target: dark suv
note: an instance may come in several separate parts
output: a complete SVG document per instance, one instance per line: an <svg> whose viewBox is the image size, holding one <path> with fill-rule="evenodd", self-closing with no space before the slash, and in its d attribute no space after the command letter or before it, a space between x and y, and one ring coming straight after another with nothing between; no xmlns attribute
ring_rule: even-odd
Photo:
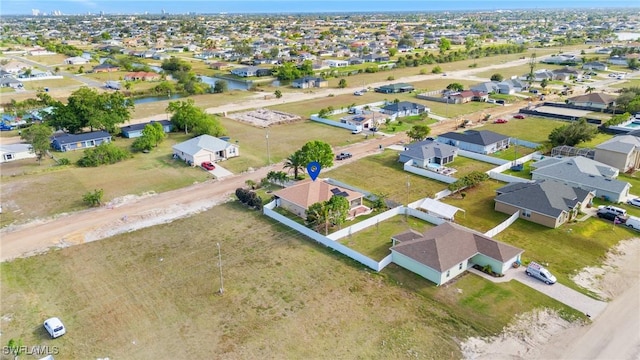
<svg viewBox="0 0 640 360"><path fill-rule="evenodd" d="M600 210L596 213L598 217L606 220L613 221L617 218L619 223L624 223L626 222L626 218L622 217L610 212Z"/></svg>

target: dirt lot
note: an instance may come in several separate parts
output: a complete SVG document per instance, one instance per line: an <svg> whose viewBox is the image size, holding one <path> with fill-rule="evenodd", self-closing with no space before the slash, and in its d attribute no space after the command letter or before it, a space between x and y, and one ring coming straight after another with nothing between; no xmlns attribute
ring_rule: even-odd
<svg viewBox="0 0 640 360"><path fill-rule="evenodd" d="M300 116L284 112L261 108L250 111L234 113L226 115L226 117L239 121L251 124L251 125L264 128L273 125L289 123L303 119Z"/></svg>

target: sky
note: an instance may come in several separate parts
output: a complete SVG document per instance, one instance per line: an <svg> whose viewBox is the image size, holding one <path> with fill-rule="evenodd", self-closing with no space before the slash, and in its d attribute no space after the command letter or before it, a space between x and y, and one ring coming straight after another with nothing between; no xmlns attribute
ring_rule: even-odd
<svg viewBox="0 0 640 360"><path fill-rule="evenodd" d="M0 16L9 15L32 15L32 9L37 9L42 13L50 13L57 10L65 14L97 14L102 11L106 14L139 14L147 12L151 14L160 14L163 9L170 14L184 14L190 12L210 14L223 12L230 13L286 13L351 12L435 11L521 9L593 8L640 8L640 2L636 0L533 0L526 1L520 0L503 1L489 0L360 0L197 0L141 0L135 1L121 0L0 0Z"/></svg>

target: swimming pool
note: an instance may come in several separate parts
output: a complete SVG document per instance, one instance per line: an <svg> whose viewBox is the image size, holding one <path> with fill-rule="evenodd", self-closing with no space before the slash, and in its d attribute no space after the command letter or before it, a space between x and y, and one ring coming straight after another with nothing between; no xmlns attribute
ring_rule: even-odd
<svg viewBox="0 0 640 360"><path fill-rule="evenodd" d="M426 166L428 166L428 168L438 169L442 167L442 165L435 163L430 163Z"/></svg>
<svg viewBox="0 0 640 360"><path fill-rule="evenodd" d="M640 128L640 121L632 121L632 122L626 125L625 127L630 128Z"/></svg>

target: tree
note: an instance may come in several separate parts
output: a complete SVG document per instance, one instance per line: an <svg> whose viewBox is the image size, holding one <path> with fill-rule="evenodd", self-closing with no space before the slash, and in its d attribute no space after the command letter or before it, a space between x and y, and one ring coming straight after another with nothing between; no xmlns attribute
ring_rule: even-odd
<svg viewBox="0 0 640 360"><path fill-rule="evenodd" d="M492 81L500 82L504 80L504 79L503 75L499 73L496 73L492 75L490 79Z"/></svg>
<svg viewBox="0 0 640 360"><path fill-rule="evenodd" d="M428 126L424 125L414 125L411 129L407 131L407 136L413 141L421 141L425 139L429 134L431 129Z"/></svg>
<svg viewBox="0 0 640 360"><path fill-rule="evenodd" d="M180 101L170 102L166 110L167 111L172 113L171 121L175 128L179 130L184 130L186 134L191 130L197 135L206 134L214 136L220 136L226 133L225 129L216 117L195 106L195 103L193 99L188 99L185 101Z"/></svg>
<svg viewBox="0 0 640 360"><path fill-rule="evenodd" d="M19 359L17 358L25 351L25 347L23 345L22 339L14 340L15 339L10 339L7 344L6 348L10 354L13 354L15 359Z"/></svg>
<svg viewBox="0 0 640 360"><path fill-rule="evenodd" d="M300 150L302 154L301 155L304 160L305 165L311 162L315 161L319 163L323 168L330 168L333 164L334 155L330 145L324 142L317 140L312 140L314 141L307 142Z"/></svg>
<svg viewBox="0 0 640 360"><path fill-rule="evenodd" d="M438 74L442 73L442 68L438 65L436 65L432 70L431 72L434 74Z"/></svg>
<svg viewBox="0 0 640 360"><path fill-rule="evenodd" d="M50 138L53 133L51 127L43 123L44 124L35 124L23 130L21 134L21 138L31 145L31 150L36 156L40 165L42 158L50 148Z"/></svg>
<svg viewBox="0 0 640 360"><path fill-rule="evenodd" d="M129 101L121 92L105 93L98 93L97 90L84 87L70 94L67 105L58 102L53 107L53 112L49 120L50 125L58 129L65 129L72 133L76 133L89 126L92 130L97 129L105 130L113 134L118 130L117 125L125 122L130 119L133 102Z"/></svg>
<svg viewBox="0 0 640 360"><path fill-rule="evenodd" d="M627 61L628 68L634 70L638 69L640 66L640 61L636 58L629 58Z"/></svg>
<svg viewBox="0 0 640 360"><path fill-rule="evenodd" d="M397 54L398 50L397 48L389 48L388 52L390 57L394 57Z"/></svg>
<svg viewBox="0 0 640 360"><path fill-rule="evenodd" d="M343 196L335 195L330 198L328 203L330 218L333 224L340 226L345 223L347 218L349 214L350 206L349 200Z"/></svg>
<svg viewBox="0 0 640 360"><path fill-rule="evenodd" d="M282 98L283 95L282 92L278 89L274 91L274 96L278 99Z"/></svg>
<svg viewBox="0 0 640 360"><path fill-rule="evenodd" d="M112 143L103 143L95 147L84 150L83 157L77 161L78 166L85 167L95 167L106 164L113 164L129 158L131 157L131 153L128 151L117 146Z"/></svg>
<svg viewBox="0 0 640 360"><path fill-rule="evenodd" d="M529 76L530 80L528 81L532 81L534 78L534 71L537 64L537 58L536 53L532 53L530 58L528 62L529 70L530 68Z"/></svg>
<svg viewBox="0 0 640 360"><path fill-rule="evenodd" d="M157 147L167 136L162 125L158 122L153 122L147 125L146 125L142 132L142 136L136 139L132 145L133 149L137 151L151 150L153 147Z"/></svg>
<svg viewBox="0 0 640 360"><path fill-rule="evenodd" d="M595 137L597 130L594 126L588 124L584 118L582 118L577 121L570 124L558 127L552 130L548 137L549 140L554 147L563 145L574 146L584 141L589 141Z"/></svg>
<svg viewBox="0 0 640 360"><path fill-rule="evenodd" d="M306 214L306 221L308 225L314 226L317 228L324 227L325 235L328 234L329 226L330 224L339 225L343 224L348 216L350 207L349 202L344 196L334 195L327 201L315 203L308 207Z"/></svg>
<svg viewBox="0 0 640 360"><path fill-rule="evenodd" d="M540 87L544 90L548 85L548 81L545 77L540 83Z"/></svg>
<svg viewBox="0 0 640 360"><path fill-rule="evenodd" d="M448 39L444 37L441 37L439 43L439 49L441 53L443 53L448 50L451 49L451 41Z"/></svg>
<svg viewBox="0 0 640 360"><path fill-rule="evenodd" d="M217 79L213 88L213 92L216 93L223 93L227 91L228 91L228 84L226 81L218 79L218 81Z"/></svg>
<svg viewBox="0 0 640 360"><path fill-rule="evenodd" d="M340 88L345 88L347 87L347 83L346 79L340 79L338 86Z"/></svg>
<svg viewBox="0 0 640 360"><path fill-rule="evenodd" d="M462 84L458 83L452 83L446 86L448 87L445 87L449 90L456 91L460 91L464 90L464 86Z"/></svg>
<svg viewBox="0 0 640 360"><path fill-rule="evenodd" d="M467 36L466 38L465 36L465 43L464 41L465 48L467 52L471 50L475 45L476 42L475 38L471 36Z"/></svg>
<svg viewBox="0 0 640 360"><path fill-rule="evenodd" d="M300 171L304 171L304 167L307 166L301 150L298 150L285 159L285 162L283 168L285 169L289 169L293 170L294 174L294 179L298 179L298 175Z"/></svg>
<svg viewBox="0 0 640 360"><path fill-rule="evenodd" d="M594 91L595 89L594 87L588 86L587 87L585 91L586 93L590 93Z"/></svg>
<svg viewBox="0 0 640 360"><path fill-rule="evenodd" d="M89 206L96 207L101 205L104 194L104 190L102 189L97 189L92 192L88 192L83 195L83 201L89 205Z"/></svg>

